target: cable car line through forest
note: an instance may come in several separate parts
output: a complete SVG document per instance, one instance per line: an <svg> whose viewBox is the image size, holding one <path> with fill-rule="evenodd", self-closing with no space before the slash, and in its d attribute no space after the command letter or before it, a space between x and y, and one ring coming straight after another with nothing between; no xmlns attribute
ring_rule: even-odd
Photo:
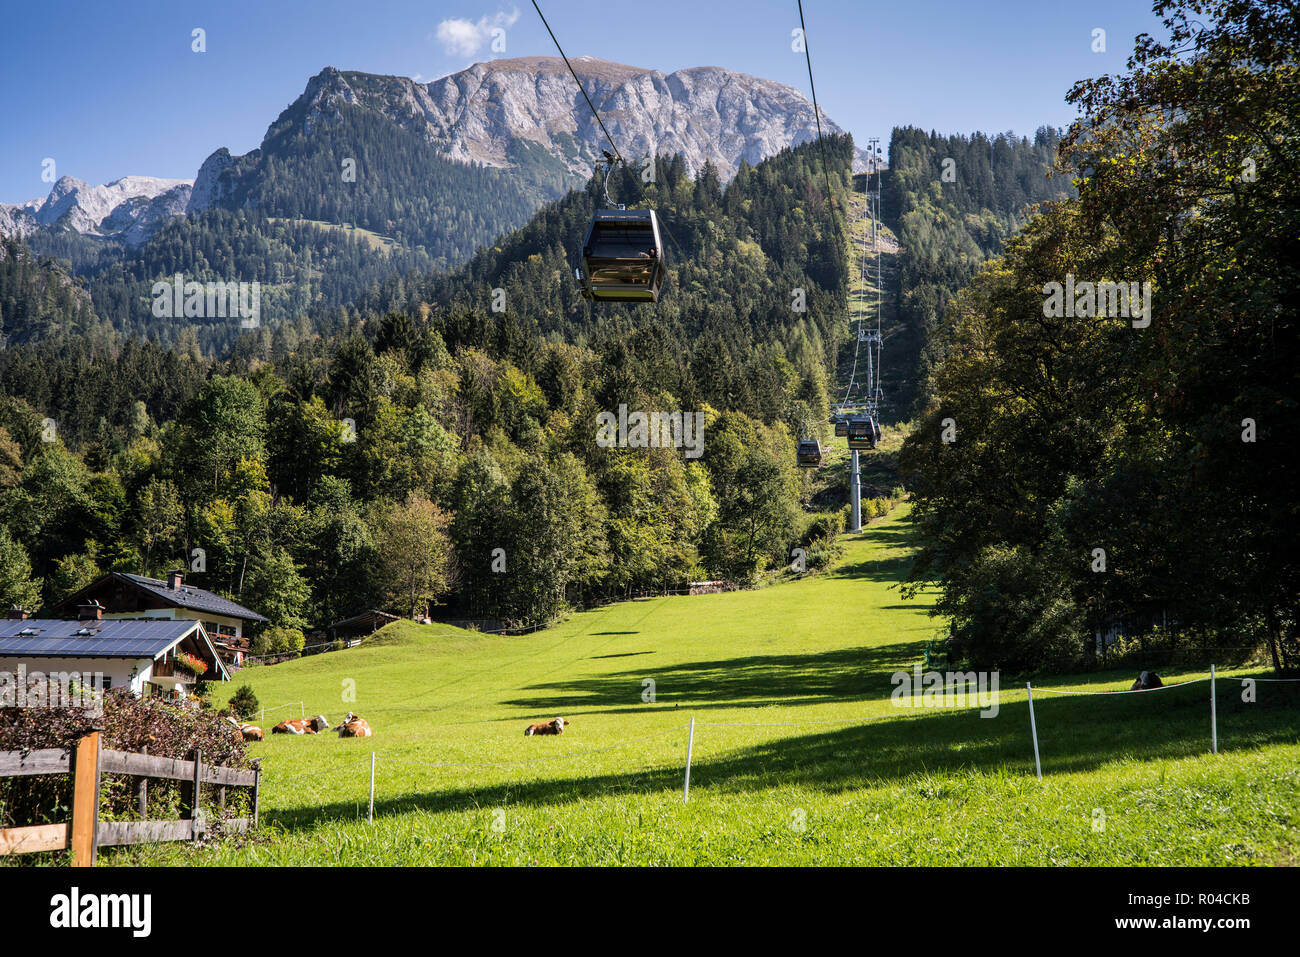
<svg viewBox="0 0 1300 957"><path fill-rule="evenodd" d="M537 0L531 1L613 152L605 151L606 161L596 163L595 175L599 176L602 167L606 167L603 188L607 207L595 211L587 230L581 250L582 268L575 270L583 298L590 300L630 303L657 303L662 284L667 275L662 236L666 234L674 246L678 245L666 226L662 228L654 209L628 210L624 204L614 205L609 195L608 180L616 165L627 169L628 165L540 8Z"/></svg>
<svg viewBox="0 0 1300 957"><path fill-rule="evenodd" d="M597 178L604 167L602 185L606 208L595 210L580 251L584 269L574 270L584 298L596 301L657 303L661 286L667 272L659 222L655 209L628 210L624 204L615 205L609 194L609 180L615 166L629 167L536 0L531 2L613 152L603 151L605 158L594 166ZM838 435L842 426L852 453L851 494L853 532L860 530L858 449L875 447L881 435L878 423L879 365L871 361L870 347L880 345L879 287L877 290L877 330L874 336L863 336L861 302L859 298L853 363L844 399L832 418ZM800 25L832 231L833 236L844 236L835 207L802 1L797 0ZM840 422L855 380L860 342L868 340L868 417ZM822 464L823 451L819 438L807 435L796 442L796 466L814 469ZM865 246L860 256L860 282L865 292ZM665 225L662 230L680 253L681 248ZM879 243L874 241L877 259L877 287L879 283ZM879 180L878 160L873 152L873 162ZM804 421L800 432L811 432ZM868 211L871 200L868 182ZM643 185L642 196L648 198Z"/></svg>
<svg viewBox="0 0 1300 957"><path fill-rule="evenodd" d="M808 72L817 133L817 141L823 167L827 204L832 224L832 237L847 235L841 231L835 208L823 133L820 121L820 113L815 90L815 84L802 1L798 0L798 9L800 20L800 31ZM815 436L800 437L796 445L796 465L800 468L817 468L822 464L823 452L819 439ZM807 422L801 424L801 433L808 434ZM859 514L855 504L854 515ZM854 363L856 368L856 345ZM856 474L856 454L854 462Z"/></svg>
<svg viewBox="0 0 1300 957"><path fill-rule="evenodd" d="M614 156L620 163L624 162L616 144L610 135L592 101L549 25L536 0L532 0L533 5L573 78L606 138L614 152Z"/></svg>
<svg viewBox="0 0 1300 957"><path fill-rule="evenodd" d="M875 449L881 437L879 422L879 361L872 362L871 348L880 349L880 251L877 237L879 194L875 195L876 208L872 210L870 184L868 178L865 215L873 215L873 244L877 261L877 329L874 334L862 335L861 301L858 302L858 315L853 365L843 402L833 417L838 434L843 411L855 380L859 346L862 341L868 341L868 394L866 415L853 417L845 423L845 437L851 453L850 476L851 532L861 531L859 450ZM840 232L830 181L829 168L821 126L802 0L797 0L803 44L808 71L816 125L833 233L838 236L847 234ZM796 464L800 467L817 467L821 462L820 444L818 440L815 461L810 446L817 440L801 439L796 445ZM879 164L873 138L872 164L879 184ZM860 262L860 267L865 267L865 247ZM860 278L865 293L865 274Z"/></svg>
<svg viewBox="0 0 1300 957"><path fill-rule="evenodd" d="M836 216L829 175L829 170L820 120L820 112L817 102L810 52L802 4L802 0L798 0L801 34L810 82L810 89L814 110L814 116L816 124L818 143L821 156L827 194L828 207L832 218L834 232L839 233L838 220Z"/></svg>

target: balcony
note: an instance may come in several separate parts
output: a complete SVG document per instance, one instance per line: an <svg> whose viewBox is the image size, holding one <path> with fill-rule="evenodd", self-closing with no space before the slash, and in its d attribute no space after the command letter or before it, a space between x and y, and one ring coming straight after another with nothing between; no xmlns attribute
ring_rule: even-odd
<svg viewBox="0 0 1300 957"><path fill-rule="evenodd" d="M193 673L186 669L177 665L173 660L155 662L152 671L153 678L169 678L169 684L193 684L195 680Z"/></svg>

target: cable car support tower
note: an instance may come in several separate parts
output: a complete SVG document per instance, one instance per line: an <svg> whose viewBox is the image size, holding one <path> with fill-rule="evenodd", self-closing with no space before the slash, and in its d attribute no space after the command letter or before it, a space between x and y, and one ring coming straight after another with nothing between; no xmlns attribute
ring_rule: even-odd
<svg viewBox="0 0 1300 957"><path fill-rule="evenodd" d="M849 381L837 416L844 416L843 410L855 382L859 350L862 344L866 344L865 357L867 394L865 404L865 419L859 418L849 423L851 528L852 532L861 532L861 486L859 450L865 447L874 448L880 437L879 418L883 395L880 382L882 341L881 326L881 289L882 277L879 238L880 196L880 149L878 136L868 140L872 166L868 173L866 196L866 214L871 218L873 251L876 265L876 291L875 330L868 330L861 314L861 297L859 297L854 358ZM865 248L860 257L860 280L865 294ZM870 172L876 173L875 191L871 189Z"/></svg>

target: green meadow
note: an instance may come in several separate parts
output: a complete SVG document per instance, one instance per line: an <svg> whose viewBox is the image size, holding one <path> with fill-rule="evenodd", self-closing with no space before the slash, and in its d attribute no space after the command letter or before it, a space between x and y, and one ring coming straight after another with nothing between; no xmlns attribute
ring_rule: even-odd
<svg viewBox="0 0 1300 957"><path fill-rule="evenodd" d="M242 672L223 694L246 682L269 710L264 727L304 710L337 721L350 709L371 722L373 739L274 736L250 747L264 767L260 832L203 846L149 845L103 851L106 864L323 865L529 865L924 864L1104 865L1295 864L1300 850L1300 684L1259 683L1257 702L1241 701L1241 671L1221 673L1217 688L1219 754L1210 754L1210 687L1206 680L1154 693L1109 697L1034 695L1044 778L1037 780L1024 682L1003 679L995 717L969 707L899 707L891 698L894 672L911 670L940 629L925 593L906 600L897 589L909 565L909 527L904 506L845 542L844 557L826 572L748 592L633 600L574 615L558 626L523 637L502 637L403 622L389 627L358 648ZM1036 687L1081 691L1126 690L1135 675L1129 671L1034 679ZM525 738L526 725L559 716L572 722L562 736ZM690 719L695 719L689 803L682 801ZM374 823L367 822L372 751L375 757ZM1168 684L1205 676L1190 672L1162 674Z"/></svg>

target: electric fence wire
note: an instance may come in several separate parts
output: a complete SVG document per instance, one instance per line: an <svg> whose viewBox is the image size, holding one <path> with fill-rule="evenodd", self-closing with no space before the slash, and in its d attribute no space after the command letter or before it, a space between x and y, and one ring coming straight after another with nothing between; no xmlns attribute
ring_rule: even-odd
<svg viewBox="0 0 1300 957"><path fill-rule="evenodd" d="M1038 692L1072 696L1099 696L1144 693L1162 691L1210 680L1210 676L1205 676L1170 685L1163 685L1155 688L1120 690L1116 691L1095 692L1064 690L1041 687L1033 687L1034 692Z"/></svg>

